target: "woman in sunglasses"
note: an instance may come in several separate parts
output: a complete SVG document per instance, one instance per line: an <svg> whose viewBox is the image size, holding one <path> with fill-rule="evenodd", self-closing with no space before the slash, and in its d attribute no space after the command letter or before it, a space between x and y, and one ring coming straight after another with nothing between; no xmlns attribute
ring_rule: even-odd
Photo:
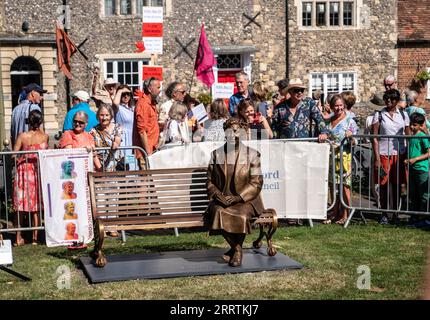
<svg viewBox="0 0 430 320"><path fill-rule="evenodd" d="M64 132L59 143L59 148L63 149L76 148L86 148L88 152L92 152L95 148L95 144L93 136L88 132L85 131L85 128L88 122L88 115L83 111L77 111L74 116L72 120L73 130L68 130ZM99 159L94 155L94 163L96 167L101 166Z"/></svg>

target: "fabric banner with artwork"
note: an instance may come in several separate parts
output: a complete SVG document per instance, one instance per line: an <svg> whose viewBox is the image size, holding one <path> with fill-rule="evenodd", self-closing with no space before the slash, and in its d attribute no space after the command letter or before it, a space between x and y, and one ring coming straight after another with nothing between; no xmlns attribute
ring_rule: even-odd
<svg viewBox="0 0 430 320"><path fill-rule="evenodd" d="M51 247L65 245L70 245L74 242L78 242L89 243L93 238L93 227L91 210L89 189L87 181L87 172L92 171L93 167L92 155L87 152L86 149L57 149L53 150L45 150L39 151L41 182L43 196L46 240L47 246Z"/></svg>
<svg viewBox="0 0 430 320"><path fill-rule="evenodd" d="M277 212L278 217L283 218L326 219L328 194L329 145L310 142L302 142L267 140L258 141L250 140L243 143L259 151L261 155L261 166L264 182L261 194L265 208L274 208ZM166 149L155 153L149 156L150 169L177 168L207 167L210 160L211 151L222 146L225 142L204 142L172 147L166 145Z"/></svg>

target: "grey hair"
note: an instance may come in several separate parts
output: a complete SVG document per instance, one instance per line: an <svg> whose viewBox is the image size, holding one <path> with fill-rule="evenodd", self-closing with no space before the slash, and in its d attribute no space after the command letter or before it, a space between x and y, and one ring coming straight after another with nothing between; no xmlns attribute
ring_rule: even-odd
<svg viewBox="0 0 430 320"><path fill-rule="evenodd" d="M109 104L102 103L99 107L96 114L97 118L98 118L101 112L101 109L105 108L108 112L110 115L112 120L114 117L114 112L112 108Z"/></svg>
<svg viewBox="0 0 430 320"><path fill-rule="evenodd" d="M246 81L249 81L249 75L243 71L241 71L235 74L235 79L237 79L241 77L244 77Z"/></svg>
<svg viewBox="0 0 430 320"><path fill-rule="evenodd" d="M393 75L389 75L384 78L384 83L388 81L395 82L397 81L395 77Z"/></svg>
<svg viewBox="0 0 430 320"><path fill-rule="evenodd" d="M413 104L416 100L418 96L418 93L416 92L417 91L411 90L407 92L406 96L406 100L408 104Z"/></svg>
<svg viewBox="0 0 430 320"><path fill-rule="evenodd" d="M73 118L75 118L75 116L78 116L76 115L83 117L86 123L88 122L88 116L86 112L81 110L82 111L77 111L74 116Z"/></svg>
<svg viewBox="0 0 430 320"><path fill-rule="evenodd" d="M184 118L188 111L188 108L181 102L174 102L171 107L169 111L169 118L173 120L181 120Z"/></svg>

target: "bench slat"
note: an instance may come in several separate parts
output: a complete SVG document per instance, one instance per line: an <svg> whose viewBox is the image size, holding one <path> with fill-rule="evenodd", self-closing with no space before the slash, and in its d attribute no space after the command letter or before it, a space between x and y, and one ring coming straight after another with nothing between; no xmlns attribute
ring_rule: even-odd
<svg viewBox="0 0 430 320"><path fill-rule="evenodd" d="M154 188L142 188L138 186L134 185L134 188L119 188L115 187L108 189L100 189L96 186L95 192L97 195L102 194L118 194L131 193L142 192L150 194L155 194L156 192L160 192L160 194L167 195L171 194L174 195L181 192L198 192L202 194L207 195L207 191L205 187L195 188L190 188L191 185L183 186L177 187L179 186L152 187ZM176 191L171 193L165 192L163 191Z"/></svg>
<svg viewBox="0 0 430 320"><path fill-rule="evenodd" d="M159 222L164 221L168 222L175 221L196 221L204 219L202 214L172 214L168 215L164 214L161 215L139 215L141 216L131 215L127 216L118 218L100 218L100 222L101 221L108 223L116 223L120 222L129 223L139 221L143 223L154 222Z"/></svg>
<svg viewBox="0 0 430 320"><path fill-rule="evenodd" d="M176 214L180 214L191 213L189 214L198 213L202 213L206 211L207 206L196 207L190 208L191 207L185 208L164 208L162 209L158 208L146 209L142 210L141 206L136 206L136 209L131 209L124 211L106 211L98 210L93 212L95 217L104 216L124 216L132 214L140 214L144 215L149 214L172 214L170 215ZM103 209L102 207L97 209Z"/></svg>
<svg viewBox="0 0 430 320"><path fill-rule="evenodd" d="M188 180L186 181L180 180L182 181L160 181L148 183L138 183L135 181L120 182L104 183L96 183L95 186L97 189L104 188L117 188L132 187L146 189L154 187L155 184L157 188L166 188L166 186L171 187L182 187L199 186L206 187L206 179L199 181L192 181Z"/></svg>
<svg viewBox="0 0 430 320"><path fill-rule="evenodd" d="M171 222L173 223L152 224L148 224L128 225L124 226L118 225L107 226L105 227L105 231L109 231L134 230L144 230L165 229L170 228L197 227L201 227L203 226L203 222L187 222L179 223Z"/></svg>
<svg viewBox="0 0 430 320"><path fill-rule="evenodd" d="M190 189L158 191L159 192L147 192L149 191L144 192L136 193L136 190L126 189L118 189L113 192L106 193L107 190L96 190L96 200L108 199L115 198L142 198L149 197L153 198L160 197L190 196L197 197L195 196L203 197L207 198L207 194L206 189L196 189L190 190Z"/></svg>

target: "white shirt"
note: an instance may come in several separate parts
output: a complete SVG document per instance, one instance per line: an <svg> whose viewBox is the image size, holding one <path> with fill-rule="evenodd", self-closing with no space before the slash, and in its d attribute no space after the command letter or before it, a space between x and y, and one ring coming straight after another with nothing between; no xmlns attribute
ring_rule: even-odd
<svg viewBox="0 0 430 320"><path fill-rule="evenodd" d="M186 117L185 120L181 122L179 122L176 120L171 120L170 123L168 130L168 138L170 142L180 142L189 143L190 141L190 137L188 127L188 120Z"/></svg>
<svg viewBox="0 0 430 320"><path fill-rule="evenodd" d="M406 112L403 112L404 118L397 107L396 110L392 118L386 107L380 111L375 113L372 121L372 125L378 123L380 114L382 115L381 121L379 124L379 135L403 135L405 134L404 130L406 126L409 126L410 122L409 118ZM404 139L399 139L399 141L396 139L381 138L379 141L379 155L393 155L402 154L406 152L406 148Z"/></svg>

